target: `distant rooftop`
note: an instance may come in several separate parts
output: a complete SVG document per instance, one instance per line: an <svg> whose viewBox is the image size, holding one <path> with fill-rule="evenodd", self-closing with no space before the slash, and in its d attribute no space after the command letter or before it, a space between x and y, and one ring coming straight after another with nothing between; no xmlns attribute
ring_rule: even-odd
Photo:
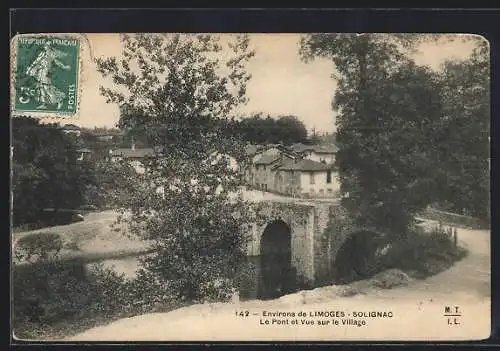
<svg viewBox="0 0 500 351"><path fill-rule="evenodd" d="M61 129L66 130L79 130L77 131L81 130L81 128L73 124L65 124L65 125L61 127Z"/></svg>
<svg viewBox="0 0 500 351"><path fill-rule="evenodd" d="M121 130L117 129L110 129L106 130L92 130L90 131L93 135L98 136L119 136L124 134L125 133Z"/></svg>
<svg viewBox="0 0 500 351"><path fill-rule="evenodd" d="M314 145L307 145L300 143L296 143L291 146L291 149L295 152L302 153L300 152L309 151L313 151L314 149Z"/></svg>
<svg viewBox="0 0 500 351"><path fill-rule="evenodd" d="M327 164L307 159L303 159L296 161L287 161L283 163L283 165L278 168L279 170L292 171L323 171L332 170L334 166Z"/></svg>
<svg viewBox="0 0 500 351"><path fill-rule="evenodd" d="M268 165L277 161L280 159L280 155L264 155L254 162L257 165Z"/></svg>
<svg viewBox="0 0 500 351"><path fill-rule="evenodd" d="M291 146L292 150L298 153L301 153L307 151L313 151L317 153L333 153L337 152L338 148L334 145L307 145L300 143L296 143Z"/></svg>
<svg viewBox="0 0 500 351"><path fill-rule="evenodd" d="M141 158L150 157L155 155L155 152L153 148L142 148L134 149L126 148L122 148L120 149L112 150L111 155L111 156L129 158Z"/></svg>

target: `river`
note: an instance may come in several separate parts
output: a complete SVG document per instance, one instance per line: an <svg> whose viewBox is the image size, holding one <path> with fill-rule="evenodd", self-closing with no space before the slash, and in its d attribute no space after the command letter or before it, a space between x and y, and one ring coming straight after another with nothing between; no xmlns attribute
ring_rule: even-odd
<svg viewBox="0 0 500 351"><path fill-rule="evenodd" d="M360 294L350 297L339 297L331 293L333 287L318 288L312 292L300 292L270 301L251 301L228 303L194 305L165 313L148 314L119 320L107 325L91 329L67 339L71 341L283 341L311 341L364 340L409 341L480 340L489 337L491 328L490 265L490 231L458 229L459 244L469 251L468 255L449 269L427 279L410 282L407 286L384 290L374 290L367 294ZM319 311L344 312L344 318L332 319L326 325L302 324L307 318L298 317L301 311L308 315ZM354 313L390 312L391 318L354 318ZM298 318L265 318L266 311L270 313L283 313L294 314ZM451 314L457 307L459 316L448 317L444 315L447 307ZM349 320L358 321L364 325L350 324ZM319 321L312 318L313 323Z"/></svg>

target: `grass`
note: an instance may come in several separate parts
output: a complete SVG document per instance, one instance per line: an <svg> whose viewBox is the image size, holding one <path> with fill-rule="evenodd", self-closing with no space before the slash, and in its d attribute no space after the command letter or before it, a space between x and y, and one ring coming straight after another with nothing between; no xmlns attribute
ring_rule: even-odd
<svg viewBox="0 0 500 351"><path fill-rule="evenodd" d="M147 312L139 311L130 311L112 314L97 314L90 316L84 316L72 317L53 323L36 323L25 321L14 326L14 333L17 338L25 340L61 340L81 333L93 328L107 325L120 319L133 317ZM166 313L188 305L179 302L174 304L170 304L166 303L151 310L149 312L160 313Z"/></svg>
<svg viewBox="0 0 500 351"><path fill-rule="evenodd" d="M29 231L37 230L46 228L50 228L54 226L55 225L50 224L38 223L32 223L30 224L26 224L17 226L12 229L12 232L15 233L19 233Z"/></svg>

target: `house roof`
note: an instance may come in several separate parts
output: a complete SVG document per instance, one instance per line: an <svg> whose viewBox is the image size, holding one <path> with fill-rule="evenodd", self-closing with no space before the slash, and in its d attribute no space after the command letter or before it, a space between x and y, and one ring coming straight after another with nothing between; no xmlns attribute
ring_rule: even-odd
<svg viewBox="0 0 500 351"><path fill-rule="evenodd" d="M263 155L257 160L253 163L258 164L267 165L279 160L280 159L280 155Z"/></svg>
<svg viewBox="0 0 500 351"><path fill-rule="evenodd" d="M279 145L275 147L281 152L286 153L292 155L297 155L297 152L290 147L282 145Z"/></svg>
<svg viewBox="0 0 500 351"><path fill-rule="evenodd" d="M305 151L313 151L317 153L334 153L338 150L336 146L334 145L307 145L300 143L298 143L291 146L292 150L298 153L301 153Z"/></svg>
<svg viewBox="0 0 500 351"><path fill-rule="evenodd" d="M80 131L81 129L81 128L73 124L66 124L62 127L61 127L62 129L67 130L76 130Z"/></svg>
<svg viewBox="0 0 500 351"><path fill-rule="evenodd" d="M296 161L290 160L292 161L286 161L277 169L288 171L308 171L312 172L317 171L323 171L332 170L334 166L307 159L301 159Z"/></svg>
<svg viewBox="0 0 500 351"><path fill-rule="evenodd" d="M127 158L143 158L153 156L155 153L153 148L142 148L131 150L133 149L126 148L128 149L117 149L112 151L111 154L113 156L119 156Z"/></svg>
<svg viewBox="0 0 500 351"><path fill-rule="evenodd" d="M291 149L295 152L300 153L306 151L312 151L314 150L314 146L312 145L307 145L300 143L296 143L291 146Z"/></svg>
<svg viewBox="0 0 500 351"><path fill-rule="evenodd" d="M77 152L86 153L92 153L92 151L90 149L86 148L80 148L82 149L78 149Z"/></svg>

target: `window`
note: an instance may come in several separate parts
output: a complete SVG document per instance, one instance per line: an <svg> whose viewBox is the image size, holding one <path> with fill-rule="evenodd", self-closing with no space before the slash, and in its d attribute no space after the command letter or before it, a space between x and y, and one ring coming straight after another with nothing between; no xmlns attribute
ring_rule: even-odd
<svg viewBox="0 0 500 351"><path fill-rule="evenodd" d="M315 184L314 173L312 172L308 175L310 175L310 184Z"/></svg>
<svg viewBox="0 0 500 351"><path fill-rule="evenodd" d="M326 183L331 183L331 171L327 171L326 178Z"/></svg>

